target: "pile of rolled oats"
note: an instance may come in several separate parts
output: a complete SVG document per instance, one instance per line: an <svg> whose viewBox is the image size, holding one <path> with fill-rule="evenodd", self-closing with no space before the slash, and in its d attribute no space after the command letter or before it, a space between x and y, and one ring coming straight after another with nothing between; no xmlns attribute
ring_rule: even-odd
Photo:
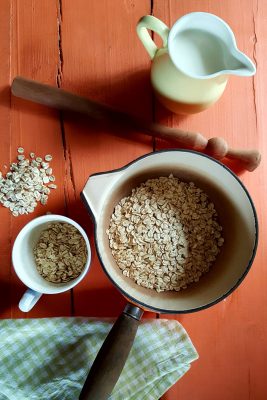
<svg viewBox="0 0 267 400"><path fill-rule="evenodd" d="M209 270L219 252L224 240L221 234L222 228L217 221L217 213L213 204L205 193L192 182L186 183L171 175L167 177L162 177L155 179L150 179L133 189L131 195L122 199L116 207L112 215L107 233L112 254L123 274L132 279L139 285L147 288L154 289L159 292L164 291L186 289L189 284L198 281L201 276Z"/></svg>
<svg viewBox="0 0 267 400"><path fill-rule="evenodd" d="M44 161L41 157L35 157L34 153L30 152L30 159L27 159L24 154L24 149L19 146L18 151L17 162L12 163L10 166L10 170L4 178L0 171L0 203L5 207L9 208L14 217L24 214L32 213L39 202L43 205L47 204L48 197L50 193L50 189L56 189L57 187L53 182L55 181L55 177L52 173L52 169L49 163L52 159L52 156L48 154L44 157Z"/></svg>
<svg viewBox="0 0 267 400"><path fill-rule="evenodd" d="M56 222L54 223L50 223L47 229L42 232L38 241L34 249L34 256L37 268L38 271L43 278L50 282L57 283L63 283L75 279L84 269L87 259L87 249L85 241L81 234L72 224Z"/></svg>

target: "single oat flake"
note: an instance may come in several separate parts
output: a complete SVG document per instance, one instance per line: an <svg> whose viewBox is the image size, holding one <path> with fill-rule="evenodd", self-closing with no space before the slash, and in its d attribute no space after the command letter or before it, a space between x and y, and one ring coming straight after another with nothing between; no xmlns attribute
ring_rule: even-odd
<svg viewBox="0 0 267 400"><path fill-rule="evenodd" d="M41 156L36 158L34 153L30 152L30 159L26 158L22 147L17 148L18 154L17 158L19 162L15 162L10 165L10 169L5 176L0 172L0 203L5 207L9 208L13 215L17 217L17 216L25 214L32 213L39 202L44 206L47 202L50 189L45 185L51 181L47 176L45 168L49 169L49 163L45 163L44 169L38 160L42 160Z"/></svg>

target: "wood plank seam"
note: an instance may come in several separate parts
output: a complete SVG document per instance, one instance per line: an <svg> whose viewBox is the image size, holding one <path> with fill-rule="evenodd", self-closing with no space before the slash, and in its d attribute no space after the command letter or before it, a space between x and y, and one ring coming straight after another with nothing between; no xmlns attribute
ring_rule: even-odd
<svg viewBox="0 0 267 400"><path fill-rule="evenodd" d="M68 190L71 190L73 196L76 198L76 190L74 178L73 169L71 158L71 153L67 146L65 129L64 122L64 116L62 112L59 112L59 118L63 149L64 153L65 167L64 194L64 199L66 211L66 214L69 215L68 205L68 201L69 195ZM57 5L57 28L58 38L57 42L58 46L58 62L56 79L57 87L60 88L62 87L63 71L64 60L63 56L62 37L62 0L58 0ZM70 184L70 188L68 188L68 177Z"/></svg>
<svg viewBox="0 0 267 400"><path fill-rule="evenodd" d="M257 38L257 34L256 29L257 29L256 25L256 21L258 12L258 1L256 1L256 9L254 12L254 8L253 6L252 12L253 12L252 16L253 22L253 35L254 33L253 42L253 55L252 53L254 64L255 62L256 70L257 68L257 43L258 39ZM253 96L255 115L255 119L256 131L258 134L258 114L257 110L256 91L256 85L255 80L256 75L253 75L252 80Z"/></svg>
<svg viewBox="0 0 267 400"><path fill-rule="evenodd" d="M59 110L59 117L60 129L62 141L65 164L64 190L64 207L66 211L67 217L69 214L68 209L67 192L67 188L66 181L68 177L68 172L70 172L70 179L74 193L75 198L76 196L75 183L73 177L73 169L71 163L70 153L67 148L66 137L63 112ZM58 62L56 79L57 87L61 89L63 74L63 63L64 65L62 42L62 0L58 0L57 5L57 30L58 38L57 36L58 52ZM70 291L70 314L72 317L75 316L75 312L74 295L73 288Z"/></svg>
<svg viewBox="0 0 267 400"><path fill-rule="evenodd" d="M57 85L59 89L61 86L63 74L63 67L64 61L63 57L62 38L62 0L58 0L57 7L57 22L58 42L58 56L59 54L58 60L57 79Z"/></svg>

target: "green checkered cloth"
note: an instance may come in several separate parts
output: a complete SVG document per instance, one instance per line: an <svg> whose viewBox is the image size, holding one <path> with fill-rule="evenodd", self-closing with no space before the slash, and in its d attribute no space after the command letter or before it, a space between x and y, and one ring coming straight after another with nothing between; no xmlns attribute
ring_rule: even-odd
<svg viewBox="0 0 267 400"><path fill-rule="evenodd" d="M0 321L0 400L73 400L77 399L92 363L112 325L110 321L98 321L94 319L82 318L45 318L43 319L30 319L4 320ZM175 320L145 320L141 323L131 352L118 382L109 400L150 400L159 399L167 389L171 386L189 370L191 362L197 359L198 355L191 341L183 327Z"/></svg>

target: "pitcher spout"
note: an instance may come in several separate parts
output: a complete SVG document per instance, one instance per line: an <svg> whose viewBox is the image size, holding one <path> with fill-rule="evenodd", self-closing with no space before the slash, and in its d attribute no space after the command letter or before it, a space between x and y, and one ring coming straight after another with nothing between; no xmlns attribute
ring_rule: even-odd
<svg viewBox="0 0 267 400"><path fill-rule="evenodd" d="M176 22L170 32L168 38L168 48L171 59L176 68L184 74L191 78L202 80L216 78L222 75L228 75L251 76L255 74L256 70L255 66L251 60L244 54L238 50L234 34L230 27L220 18L213 14L198 12L185 15Z"/></svg>
<svg viewBox="0 0 267 400"><path fill-rule="evenodd" d="M256 68L253 62L243 53L237 49L234 49L229 55L228 59L226 62L228 72L224 71L228 74L240 76L253 76L256 72Z"/></svg>

